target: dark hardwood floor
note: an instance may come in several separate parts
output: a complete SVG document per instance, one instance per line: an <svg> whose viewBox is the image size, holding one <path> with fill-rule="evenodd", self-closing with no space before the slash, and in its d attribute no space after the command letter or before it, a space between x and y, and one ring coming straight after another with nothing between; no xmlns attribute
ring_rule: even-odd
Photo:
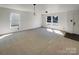
<svg viewBox="0 0 79 59"><path fill-rule="evenodd" d="M79 41L79 35L77 34L70 33L66 33L65 36L67 38L69 38L73 40Z"/></svg>

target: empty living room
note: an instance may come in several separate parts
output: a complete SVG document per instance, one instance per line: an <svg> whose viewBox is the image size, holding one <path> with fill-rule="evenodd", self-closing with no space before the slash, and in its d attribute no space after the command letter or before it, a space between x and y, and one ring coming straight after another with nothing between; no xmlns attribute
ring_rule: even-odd
<svg viewBox="0 0 79 59"><path fill-rule="evenodd" d="M78 55L79 53L79 4L0 4L0 55Z"/></svg>

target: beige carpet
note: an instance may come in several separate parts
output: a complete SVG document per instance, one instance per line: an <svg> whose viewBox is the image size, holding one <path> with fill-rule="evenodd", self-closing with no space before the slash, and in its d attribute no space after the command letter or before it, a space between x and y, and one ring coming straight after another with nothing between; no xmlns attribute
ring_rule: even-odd
<svg viewBox="0 0 79 59"><path fill-rule="evenodd" d="M15 55L19 54L32 55L44 55L48 54L46 55L55 54L79 54L79 42L71 39L66 38L61 35L57 34L53 32L49 32L45 29L47 28L39 28L37 29L24 31L15 33L11 33L12 35L7 36L1 39L0 40L0 52L1 56L3 54L11 55L14 54L12 55L17 54Z"/></svg>

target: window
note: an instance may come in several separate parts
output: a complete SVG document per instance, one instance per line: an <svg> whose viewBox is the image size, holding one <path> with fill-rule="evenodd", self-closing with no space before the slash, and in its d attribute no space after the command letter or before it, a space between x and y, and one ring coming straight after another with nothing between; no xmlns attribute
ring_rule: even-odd
<svg viewBox="0 0 79 59"><path fill-rule="evenodd" d="M18 29L19 31L20 19L20 14L15 13L11 13L10 16L10 29L16 29L17 30Z"/></svg>
<svg viewBox="0 0 79 59"><path fill-rule="evenodd" d="M19 25L20 15L21 14L12 13L11 12L10 17L11 26L18 26Z"/></svg>
<svg viewBox="0 0 79 59"><path fill-rule="evenodd" d="M53 23L58 23L58 16L53 16Z"/></svg>
<svg viewBox="0 0 79 59"><path fill-rule="evenodd" d="M51 16L47 16L47 22L51 23Z"/></svg>

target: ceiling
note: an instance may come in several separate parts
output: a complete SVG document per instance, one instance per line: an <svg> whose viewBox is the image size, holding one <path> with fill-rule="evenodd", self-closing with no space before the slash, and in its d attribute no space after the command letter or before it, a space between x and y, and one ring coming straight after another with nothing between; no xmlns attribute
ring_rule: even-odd
<svg viewBox="0 0 79 59"><path fill-rule="evenodd" d="M36 11L43 13L45 13L45 11L48 11L48 13L52 13L59 12L68 11L76 9L79 9L79 4L37 4L36 7ZM0 4L0 7L3 7L13 9L24 11L33 12L34 11L33 6L33 4Z"/></svg>
<svg viewBox="0 0 79 59"><path fill-rule="evenodd" d="M50 4L46 5L45 11L46 10L50 13L61 12L73 10L75 10L79 9L79 4Z"/></svg>
<svg viewBox="0 0 79 59"><path fill-rule="evenodd" d="M0 7L3 7L13 9L24 11L33 12L34 11L34 7L33 4L0 4ZM43 7L41 4L37 4L36 7L37 12L38 11L42 11L43 10L42 6Z"/></svg>

